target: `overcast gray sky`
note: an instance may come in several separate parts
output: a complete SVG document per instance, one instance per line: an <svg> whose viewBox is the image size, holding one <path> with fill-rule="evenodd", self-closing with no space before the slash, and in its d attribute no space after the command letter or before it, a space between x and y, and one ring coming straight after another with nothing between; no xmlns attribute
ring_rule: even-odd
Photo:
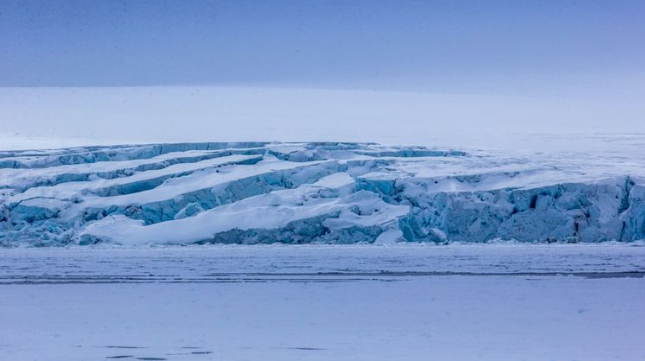
<svg viewBox="0 0 645 361"><path fill-rule="evenodd" d="M271 0L194 0L176 1L154 0L4 0L0 4L0 86L125 86L160 85L216 85L401 90L459 93L551 94L556 93L619 93L627 86L631 92L641 87L645 68L645 1L559 0L535 1L494 0L485 1L455 0L418 1L414 0Z"/></svg>

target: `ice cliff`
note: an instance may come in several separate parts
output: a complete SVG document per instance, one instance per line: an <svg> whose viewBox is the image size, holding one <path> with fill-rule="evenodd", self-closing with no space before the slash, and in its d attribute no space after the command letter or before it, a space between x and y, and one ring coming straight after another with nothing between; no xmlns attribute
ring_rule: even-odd
<svg viewBox="0 0 645 361"><path fill-rule="evenodd" d="M109 242L124 244L251 243L304 243L315 242L338 243L407 241L412 242L483 242L495 239L515 240L525 242L597 242L613 240L627 242L645 238L645 165L640 160L612 155L604 157L567 153L505 153L435 149L423 147L396 147L365 143L197 143L77 148L56 150L0 152L0 245L55 245Z"/></svg>

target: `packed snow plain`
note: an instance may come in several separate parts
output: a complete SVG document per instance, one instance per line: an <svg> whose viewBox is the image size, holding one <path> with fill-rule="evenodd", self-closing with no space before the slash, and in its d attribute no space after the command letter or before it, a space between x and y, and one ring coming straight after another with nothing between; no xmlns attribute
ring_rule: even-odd
<svg viewBox="0 0 645 361"><path fill-rule="evenodd" d="M246 142L242 143L194 143L104 146L0 152L0 295L0 359L21 360L596 360L645 358L641 334L645 320L645 267L643 183L645 166L641 152L507 151L325 142L302 143Z"/></svg>
<svg viewBox="0 0 645 361"><path fill-rule="evenodd" d="M645 316L645 248L641 242L581 244L531 244L502 242L493 244L463 244L435 245L430 243L378 245L229 245L126 247L106 244L82 247L29 247L0 249L0 355L7 360L419 360L635 360L645 357L642 333Z"/></svg>
<svg viewBox="0 0 645 361"><path fill-rule="evenodd" d="M193 143L71 148L58 150L0 152L0 243L6 246L114 243L123 245L217 243L299 243L484 242L495 240L513 240L523 242L594 242L611 241L630 242L645 238L645 169L642 158L610 155L603 157L563 152L548 153L476 151L407 146L385 146L369 143L281 143L248 142L244 143Z"/></svg>

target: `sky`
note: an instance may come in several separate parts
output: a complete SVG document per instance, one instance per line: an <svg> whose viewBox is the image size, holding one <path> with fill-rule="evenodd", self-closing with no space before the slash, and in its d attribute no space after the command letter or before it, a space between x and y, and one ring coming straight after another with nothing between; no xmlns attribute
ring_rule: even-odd
<svg viewBox="0 0 645 361"><path fill-rule="evenodd" d="M566 91L575 84L587 86L598 80L622 83L645 73L645 1L556 0L552 1L499 1L325 0L219 1L109 0L2 0L0 8L0 86L168 86L195 85L297 87L419 91L465 93L530 91L534 87L544 87L544 92Z"/></svg>
<svg viewBox="0 0 645 361"><path fill-rule="evenodd" d="M558 0L548 1L486 0L417 1L411 0L233 0L229 1L99 0L1 0L0 5L0 133L39 136L96 138L109 133L111 140L173 141L229 139L234 135L245 140L267 137L278 140L320 140L325 139L364 140L391 139L394 124L399 141L423 141L418 135L432 133L447 138L461 132L480 134L519 132L645 132L645 1Z"/></svg>

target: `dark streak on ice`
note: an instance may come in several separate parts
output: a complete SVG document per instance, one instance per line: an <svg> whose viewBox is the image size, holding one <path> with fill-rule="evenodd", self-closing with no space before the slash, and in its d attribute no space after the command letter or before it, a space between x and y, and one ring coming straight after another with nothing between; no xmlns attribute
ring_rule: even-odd
<svg viewBox="0 0 645 361"><path fill-rule="evenodd" d="M279 282L346 282L369 281L403 281L407 278L418 277L563 277L567 276L591 279L624 278L645 278L645 271L622 271L620 272L363 272L344 273L340 272L310 273L223 273L208 275L200 278L128 277L95 276L87 277L27 276L10 276L0 277L0 285L72 284L109 284L132 283L256 283ZM129 346L103 346L109 348L141 348Z"/></svg>

